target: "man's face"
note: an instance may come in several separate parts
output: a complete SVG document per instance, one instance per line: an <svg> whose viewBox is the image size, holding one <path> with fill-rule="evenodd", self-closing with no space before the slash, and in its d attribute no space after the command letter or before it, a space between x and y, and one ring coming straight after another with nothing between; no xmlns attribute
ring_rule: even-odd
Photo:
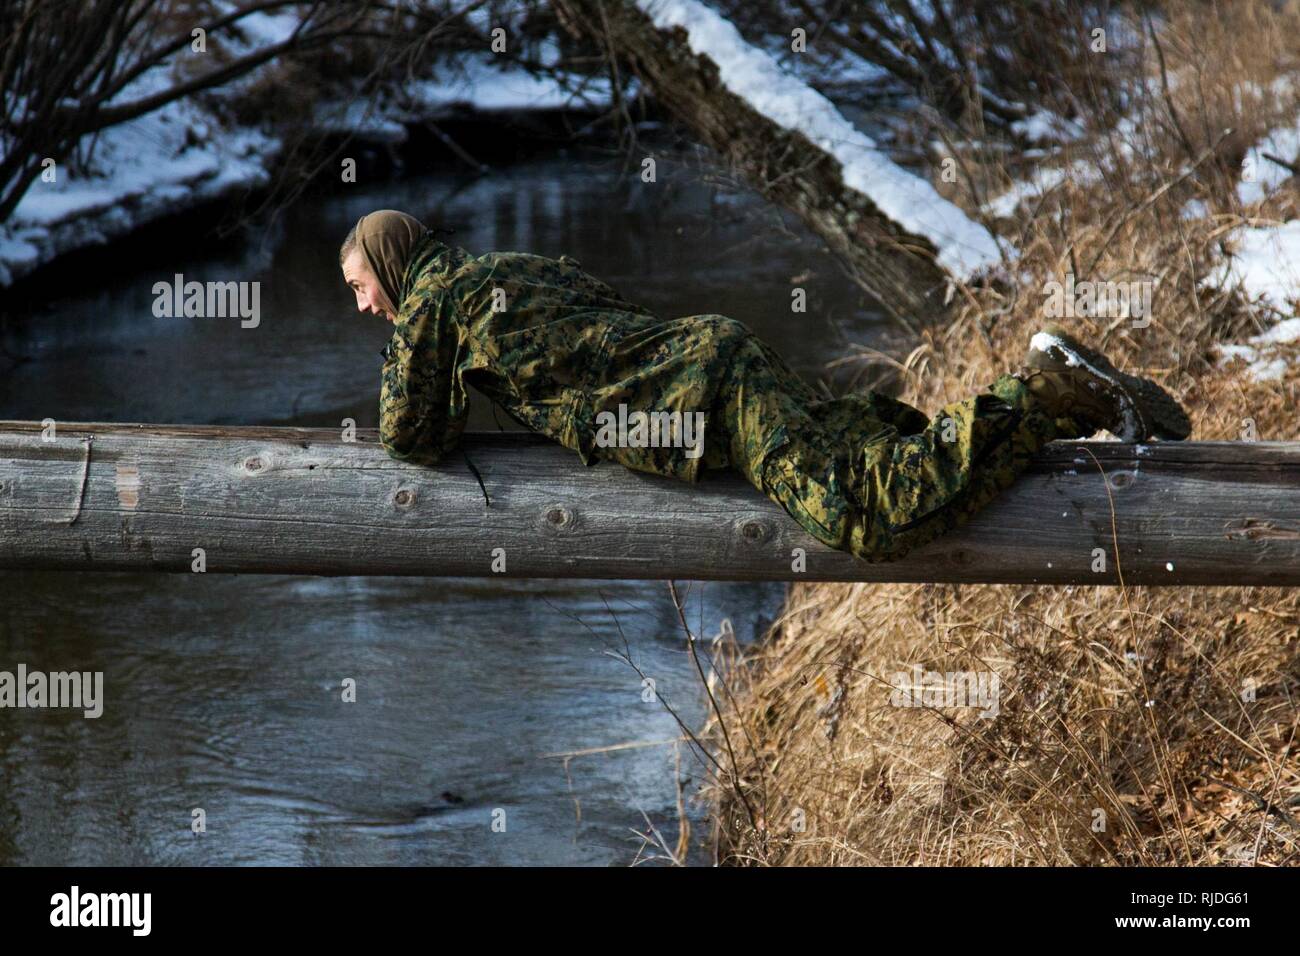
<svg viewBox="0 0 1300 956"><path fill-rule="evenodd" d="M360 249L355 247L344 260L342 268L345 281L354 292L359 311L381 316L396 324L396 317L387 306L385 297L374 274L368 266Z"/></svg>

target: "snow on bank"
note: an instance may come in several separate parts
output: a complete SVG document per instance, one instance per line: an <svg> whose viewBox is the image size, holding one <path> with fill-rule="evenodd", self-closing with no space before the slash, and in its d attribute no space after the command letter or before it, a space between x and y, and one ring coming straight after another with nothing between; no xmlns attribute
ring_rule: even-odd
<svg viewBox="0 0 1300 956"><path fill-rule="evenodd" d="M1242 163L1242 176L1237 189L1238 197L1242 204L1248 206L1265 200L1292 175L1290 170L1265 157L1270 155L1286 162L1293 162L1300 153L1300 121L1270 131L1248 149ZM1294 102L1294 79L1290 74L1285 74L1276 78L1262 93L1264 103ZM1255 84L1247 84L1247 88L1259 89Z"/></svg>
<svg viewBox="0 0 1300 956"><path fill-rule="evenodd" d="M224 131L207 113L191 101L177 101L154 112L100 132L93 154L93 172L73 178L62 163L55 168L55 182L45 182L38 176L0 231L0 286L6 286L65 252L110 241L148 222L224 196L233 191L261 185L268 181L267 163L280 149L277 141L256 130ZM162 87L167 80L154 69L135 82L114 102L131 102Z"/></svg>
<svg viewBox="0 0 1300 956"><path fill-rule="evenodd" d="M1264 306L1271 312L1294 316L1300 300L1300 220L1294 220L1277 227L1243 227L1230 236L1237 252L1222 264L1211 280L1224 288L1237 287L1253 302ZM1287 367L1286 361L1271 354L1270 346L1300 341L1300 318L1292 317L1279 321L1266 331L1250 338L1246 344L1221 345L1220 352L1226 358L1239 357L1246 361L1251 375L1260 380L1279 379Z"/></svg>
<svg viewBox="0 0 1300 956"><path fill-rule="evenodd" d="M181 99L144 116L100 132L90 172L73 178L61 163L54 182L34 181L8 221L0 225L0 287L5 287L66 252L107 243L153 221L238 192L266 185L281 145L277 138L250 127L227 131L194 99ZM321 106L315 117L321 132L346 131L380 142L399 143L406 139L404 122L440 117L463 107L486 113L605 106L611 101L608 78L597 79L576 94L554 78L533 76L518 68L501 69L475 58L458 74L445 80L418 82L404 89L402 102L374 109L362 101ZM170 67L164 65L149 71L115 98L114 103L130 103L164 88L170 83ZM293 24L289 20L263 25L258 40L271 43ZM236 95L251 79L246 76L222 93Z"/></svg>
<svg viewBox="0 0 1300 956"><path fill-rule="evenodd" d="M912 233L930 238L939 251L939 264L961 278L1002 261L995 237L936 191L931 184L896 165L884 156L874 140L854 127L827 98L778 65L768 53L747 43L732 24L697 0L636 0L638 6L660 30L681 26L687 33L692 52L706 55L717 64L723 84L761 114L786 129L797 131L841 162L845 184L870 198L887 216Z"/></svg>
<svg viewBox="0 0 1300 956"><path fill-rule="evenodd" d="M535 111L570 109L604 109L613 101L608 76L593 77L579 90L566 88L566 83L577 86L578 78L535 75L517 66L500 67L489 59L470 57L463 62L461 70L445 79L420 81L405 88L409 98L423 112L430 115L460 105L467 105L480 112ZM635 95L635 88L628 94Z"/></svg>
<svg viewBox="0 0 1300 956"><path fill-rule="evenodd" d="M1078 141L1086 135L1086 130L1081 124L1044 108L1040 108L1024 118L1010 123L1010 129L1030 143L1053 143Z"/></svg>
<svg viewBox="0 0 1300 956"><path fill-rule="evenodd" d="M363 100L322 104L314 116L317 128L326 132L359 134L377 142L400 143L407 139L406 123L445 119L466 110L481 114L541 112L560 110L604 111L613 104L608 76L590 77L585 84L576 74L536 75L514 64L498 64L493 57L467 56L437 79L424 79L405 84L396 93L394 101L378 105ZM634 96L638 86L633 79L627 95Z"/></svg>
<svg viewBox="0 0 1300 956"><path fill-rule="evenodd" d="M1226 237L1236 251L1213 273L1212 280L1223 288L1236 288L1271 318L1282 316L1272 327L1240 344L1225 344L1218 349L1224 358L1242 357L1254 379L1265 380L1281 378L1287 367L1287 360L1277 356L1274 345L1300 343L1300 220L1292 220L1277 226L1242 226ZM1270 198L1293 174L1290 169L1265 157L1271 156L1291 164L1300 156L1300 121L1272 129L1249 149L1243 163L1243 175L1237 186L1238 197L1244 206L1256 205ZM1276 78L1266 92L1271 98L1293 97L1294 79L1290 74Z"/></svg>
<svg viewBox="0 0 1300 956"><path fill-rule="evenodd" d="M107 243L148 223L270 182L269 168L282 147L278 139L254 128L226 129L193 98L185 98L130 121L102 130L95 139L90 169L72 177L65 163L59 163L54 183L35 179L7 221L0 225L0 287L5 287L66 252ZM239 20L239 31L221 39L237 56L286 40L301 24L296 10L253 13ZM112 98L111 106L129 104L167 89L174 82L172 62L164 62L142 74ZM241 77L215 93L229 97L241 92L263 75L263 68ZM236 6L224 0L216 4L216 12L229 15Z"/></svg>
<svg viewBox="0 0 1300 956"><path fill-rule="evenodd" d="M1078 186L1087 186L1100 181L1104 172L1114 168L1113 158L1106 152L1099 157L1087 156L1075 160L1064 166L1039 165L1029 178L1016 181L1003 193L984 204L984 211L996 218L1010 217L1021 203L1036 202L1065 182ZM1024 121L1020 131L1028 137L1055 132L1062 142L1082 142L1087 132L1079 125L1060 117L1052 118L1041 111ZM1113 147L1127 163L1135 156L1134 142L1140 142L1138 120L1132 117L1123 117L1116 123Z"/></svg>

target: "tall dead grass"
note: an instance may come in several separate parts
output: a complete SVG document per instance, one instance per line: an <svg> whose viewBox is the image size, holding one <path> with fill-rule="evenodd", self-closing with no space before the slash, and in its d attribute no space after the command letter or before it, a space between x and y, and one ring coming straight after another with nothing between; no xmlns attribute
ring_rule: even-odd
<svg viewBox="0 0 1300 956"><path fill-rule="evenodd" d="M769 639L744 653L731 641L714 649L730 693L721 712L734 745L709 793L717 808L719 859L738 864L1037 865L1295 864L1300 861L1300 594L1284 589L801 584L794 587ZM1127 140L1117 135L1114 116L1050 161L1087 167L1001 225L1021 251L1009 283L972 292L961 316L947 328L925 330L901 366L903 397L926 410L973 393L1016 364L1043 317L1043 284L1051 280L1156 278L1151 326L1136 330L1129 319L1065 320L1122 366L1158 377L1192 412L1195 439L1236 439L1251 418L1261 439L1296 440L1297 354L1282 380L1260 382L1217 358L1214 344L1256 332L1267 318L1207 280L1239 224L1296 215L1290 188L1263 209L1241 209L1233 192L1245 147L1271 127L1300 117L1300 93L1270 94L1270 81L1294 68L1285 40L1298 34L1297 12L1262 3L1219 5L1188 2L1164 19L1129 83ZM968 709L890 706L891 677L917 663L932 671L993 671L1001 680L1000 714L989 721ZM964 180L972 189L1016 174L984 163ZM1185 219L1181 212L1192 198L1204 202L1208 215Z"/></svg>

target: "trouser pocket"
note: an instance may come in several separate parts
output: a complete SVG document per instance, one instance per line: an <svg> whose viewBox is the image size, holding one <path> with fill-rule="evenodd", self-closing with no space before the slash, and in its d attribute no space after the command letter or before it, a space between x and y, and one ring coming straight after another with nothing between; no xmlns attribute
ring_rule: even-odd
<svg viewBox="0 0 1300 956"><path fill-rule="evenodd" d="M840 483L840 471L831 461L823 468L809 460L777 454L764 468L763 487L770 498L778 503L811 535L830 547L842 549L853 512Z"/></svg>

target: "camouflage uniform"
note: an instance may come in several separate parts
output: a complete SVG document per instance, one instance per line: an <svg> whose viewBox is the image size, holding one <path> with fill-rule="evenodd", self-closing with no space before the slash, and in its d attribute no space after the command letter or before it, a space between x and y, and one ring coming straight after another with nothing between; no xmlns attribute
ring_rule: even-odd
<svg viewBox="0 0 1300 956"><path fill-rule="evenodd" d="M703 469L733 467L776 502L816 539L867 560L889 560L961 522L1009 484L1041 445L1078 430L1071 421L1050 419L1017 379L1003 375L986 394L947 406L930 422L917 410L878 393L822 399L741 322L714 314L665 321L630 302L565 256L557 260L521 253L491 253L476 257L425 234L411 251L393 338L385 350L381 397L381 441L392 457L431 466L456 446L468 415L466 384L477 388L528 429L550 436L578 454L584 464L612 460L630 468L695 482ZM617 416L620 404L630 411L704 413L704 454L691 458L682 447L602 447L596 438L602 411Z"/></svg>

